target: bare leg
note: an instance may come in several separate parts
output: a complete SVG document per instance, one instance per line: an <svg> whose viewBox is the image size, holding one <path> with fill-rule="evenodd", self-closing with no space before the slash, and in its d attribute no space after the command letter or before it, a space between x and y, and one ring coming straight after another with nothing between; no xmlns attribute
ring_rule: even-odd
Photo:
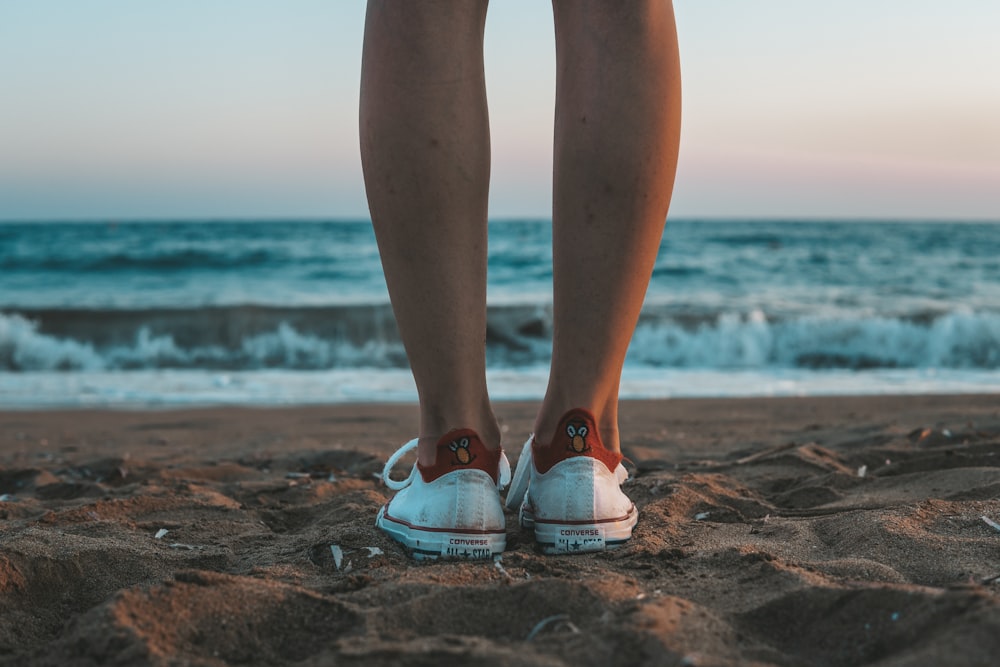
<svg viewBox="0 0 1000 667"><path fill-rule="evenodd" d="M487 0L423 0L419 2L371 0L368 5L363 56L360 115L361 150L368 199L393 308L419 392L421 422L418 458L423 465L433 465L437 438L459 427L475 429L488 447L497 448L501 436L489 402L485 378L487 208L490 154L482 44Z"/></svg>
<svg viewBox="0 0 1000 667"><path fill-rule="evenodd" d="M557 62L553 209L554 277L554 330L553 353L548 389L534 427L542 445L551 437L563 412L577 406L593 411L606 447L619 450L617 408L620 377L626 351L635 327L659 246L672 191L678 151L680 116L680 70L673 10L670 0L637 0L625 3L583 0L576 2L553 2L556 28Z"/></svg>

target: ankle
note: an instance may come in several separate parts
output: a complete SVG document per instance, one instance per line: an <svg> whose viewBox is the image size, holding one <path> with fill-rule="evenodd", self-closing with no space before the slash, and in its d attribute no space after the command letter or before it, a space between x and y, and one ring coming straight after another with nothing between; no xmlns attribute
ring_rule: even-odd
<svg viewBox="0 0 1000 667"><path fill-rule="evenodd" d="M563 418L569 410L576 408L583 408L593 414L601 442L609 451L620 452L620 443L617 416L617 410L596 409L585 404L562 407L552 409L549 404L544 403L537 417L534 427L535 442L540 446L546 446L550 445Z"/></svg>
<svg viewBox="0 0 1000 667"><path fill-rule="evenodd" d="M501 447L501 429L489 403L475 410L457 410L453 411L435 410L421 410L421 417L418 450L418 461L425 466L433 466L436 456L436 445L444 435L457 429L467 428L476 432L485 446L491 451Z"/></svg>

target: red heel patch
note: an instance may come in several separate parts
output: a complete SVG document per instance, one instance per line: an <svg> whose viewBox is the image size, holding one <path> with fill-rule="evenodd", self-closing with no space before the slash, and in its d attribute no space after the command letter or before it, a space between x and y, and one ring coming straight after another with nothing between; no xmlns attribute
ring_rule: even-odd
<svg viewBox="0 0 1000 667"><path fill-rule="evenodd" d="M553 438L547 446L538 445L537 439L532 442L532 458L538 472L544 474L556 464L566 459L578 456L585 456L602 461L612 473L622 461L622 455L606 448L601 439L596 427L596 420L591 412L583 408L574 408L563 414Z"/></svg>
<svg viewBox="0 0 1000 667"><path fill-rule="evenodd" d="M437 443L435 463L427 467L418 464L418 469L424 482L429 483L452 471L460 469L466 470L477 469L484 471L492 477L494 482L498 482L501 449L490 451L482 442L477 433L470 429L456 429L444 435Z"/></svg>

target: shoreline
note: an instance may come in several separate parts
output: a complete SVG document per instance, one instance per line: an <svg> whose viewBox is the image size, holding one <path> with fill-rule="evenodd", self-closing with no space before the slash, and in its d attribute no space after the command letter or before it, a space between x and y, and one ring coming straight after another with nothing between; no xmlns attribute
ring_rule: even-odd
<svg viewBox="0 0 1000 667"><path fill-rule="evenodd" d="M323 371L268 370L225 372L180 370L136 371L0 373L0 410L67 409L181 409L201 407L269 407L380 403L407 403L416 401L417 394L410 371L404 368L375 370L358 368ZM979 394L1000 392L1000 370L910 369L805 371L790 369L778 370L644 369L626 366L619 391L623 400L672 400L680 398L750 398L927 395ZM487 374L491 397L498 402L539 401L547 388L548 366L529 369L491 369Z"/></svg>

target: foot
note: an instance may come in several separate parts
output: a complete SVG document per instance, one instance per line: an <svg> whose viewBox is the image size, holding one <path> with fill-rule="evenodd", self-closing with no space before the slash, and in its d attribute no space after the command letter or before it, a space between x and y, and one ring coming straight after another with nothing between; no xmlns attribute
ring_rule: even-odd
<svg viewBox="0 0 1000 667"><path fill-rule="evenodd" d="M505 521L498 491L510 481L510 465L500 449L490 451L472 429L458 429L445 434L437 443L434 464L428 467L416 462L407 479L400 482L388 477L393 465L406 453L416 448L419 440L414 439L398 450L389 460L383 470L382 477L388 487L399 491L378 513L376 525L409 550L416 559L447 557L473 559L489 559L502 553L506 544Z"/></svg>
<svg viewBox="0 0 1000 667"><path fill-rule="evenodd" d="M622 455L605 447L598 432L594 415L585 409L575 408L564 414L549 445L540 445L533 436L524 445L507 499L507 508L518 508L522 527L534 530L536 541L546 554L578 553L614 549L630 539L638 515L635 506L619 487L629 476L621 463Z"/></svg>

